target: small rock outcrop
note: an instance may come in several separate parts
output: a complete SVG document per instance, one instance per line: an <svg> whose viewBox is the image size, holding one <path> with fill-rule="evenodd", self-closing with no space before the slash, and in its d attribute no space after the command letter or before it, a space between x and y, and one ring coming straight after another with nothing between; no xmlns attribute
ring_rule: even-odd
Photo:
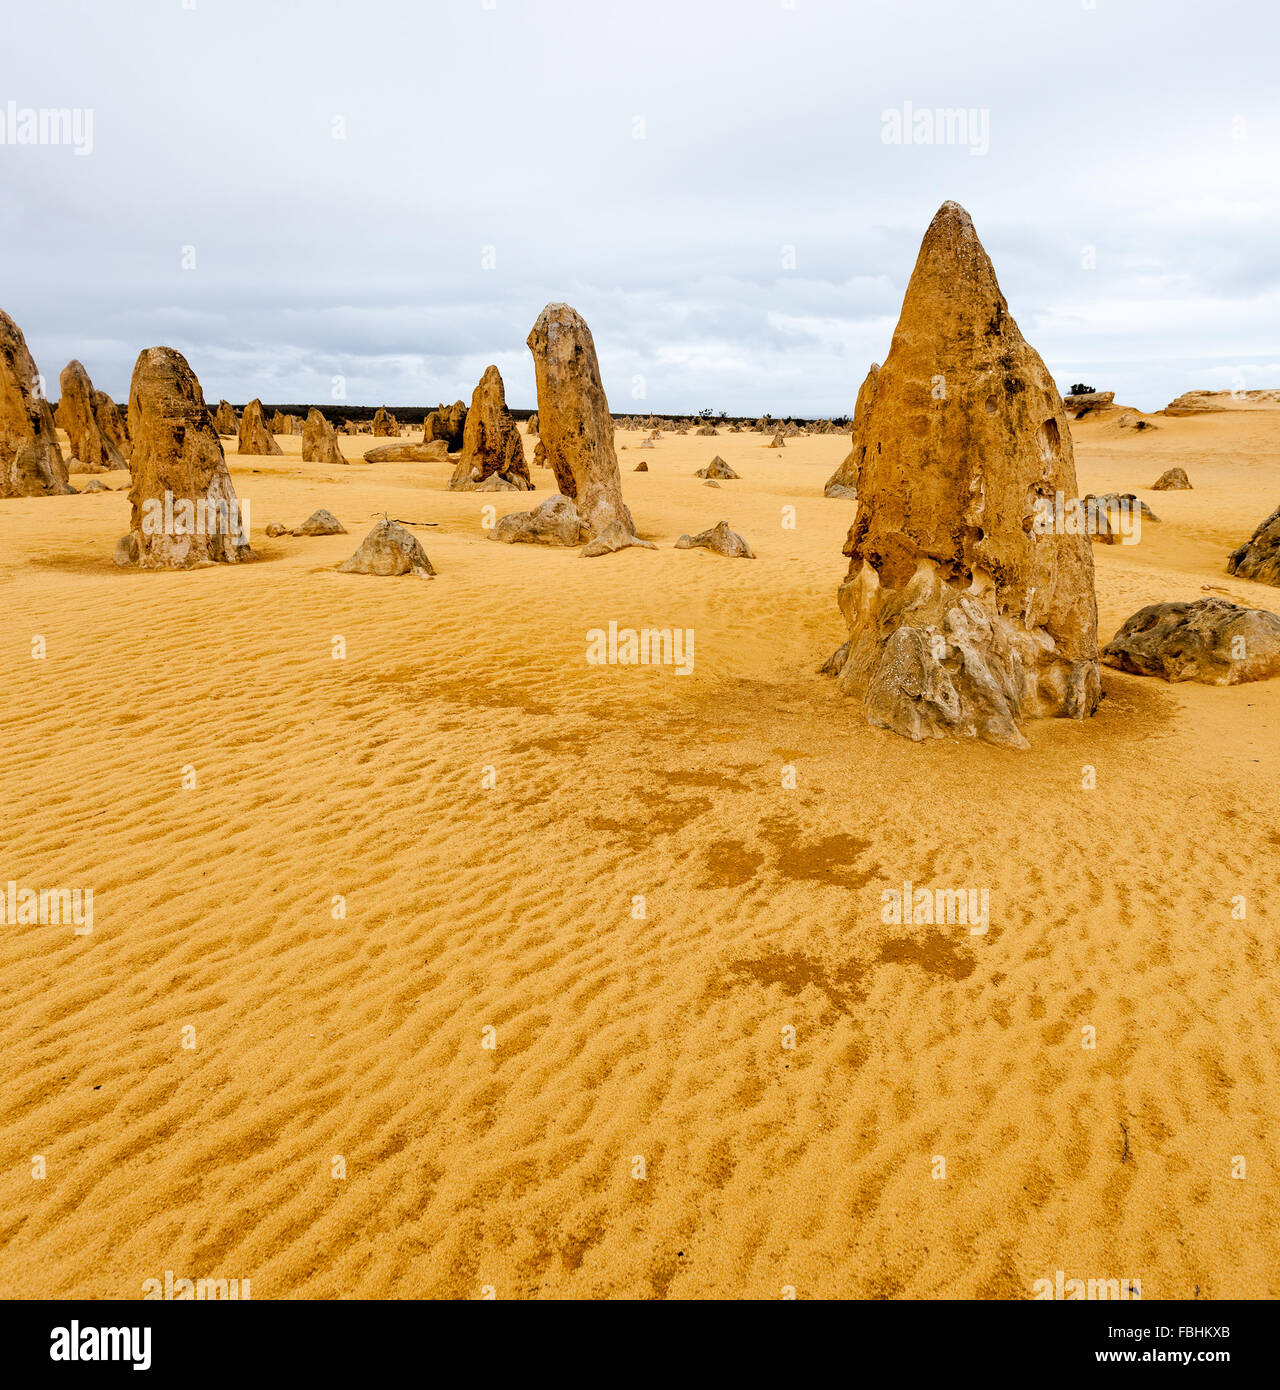
<svg viewBox="0 0 1280 1390"><path fill-rule="evenodd" d="M467 409L460 399L448 407L442 405L424 417L423 443L429 443L435 440L444 440L448 452L457 452L463 448Z"/></svg>
<svg viewBox="0 0 1280 1390"><path fill-rule="evenodd" d="M1098 495L1088 493L1081 499L1086 508L1091 505L1098 514L1104 513L1115 516L1121 515L1125 511L1139 514L1144 521L1159 523L1160 519L1148 505L1134 494L1113 493Z"/></svg>
<svg viewBox="0 0 1280 1390"><path fill-rule="evenodd" d="M939 210L925 235L866 420L857 513L843 550L851 562L838 596L850 639L825 665L844 693L859 699L867 722L913 738L972 736L997 744L1026 748L1019 721L1036 717L1088 717L1101 699L1092 550L1086 535L1035 532L1036 500L1078 496L1070 430L1058 391L1043 362L1018 329L967 211L950 201Z"/></svg>
<svg viewBox="0 0 1280 1390"><path fill-rule="evenodd" d="M447 462L449 458L448 445L442 440L434 440L427 443L418 443L410 442L384 445L364 452L363 459L368 463L403 462Z"/></svg>
<svg viewBox="0 0 1280 1390"><path fill-rule="evenodd" d="M755 558L754 553L743 537L731 530L727 522L722 520L714 527L696 535L683 534L675 544L675 548L685 549L694 548L705 548L725 556L735 558Z"/></svg>
<svg viewBox="0 0 1280 1390"><path fill-rule="evenodd" d="M1258 526L1249 541L1232 553L1228 561L1228 572L1241 578L1274 585L1280 585L1280 508L1278 508Z"/></svg>
<svg viewBox="0 0 1280 1390"><path fill-rule="evenodd" d="M649 472L649 467L647 461L642 461L638 462L633 470L634 472Z"/></svg>
<svg viewBox="0 0 1280 1390"><path fill-rule="evenodd" d="M267 427L260 400L256 398L247 404L243 411L239 426L237 455L281 456L283 451Z"/></svg>
<svg viewBox="0 0 1280 1390"><path fill-rule="evenodd" d="M116 544L115 563L147 569L183 569L206 563L234 563L254 559L249 543L248 524L233 486L221 445L197 379L182 355L168 347L153 347L139 354L133 373L128 407L133 437L130 531Z"/></svg>
<svg viewBox="0 0 1280 1390"><path fill-rule="evenodd" d="M1184 469L1180 467L1174 467L1165 471L1151 486L1151 490L1192 490L1192 486Z"/></svg>
<svg viewBox="0 0 1280 1390"><path fill-rule="evenodd" d="M526 424L526 431L529 436L537 436L539 432L539 422L536 410L529 418Z"/></svg>
<svg viewBox="0 0 1280 1390"><path fill-rule="evenodd" d="M435 571L417 538L398 522L384 518L376 524L368 534L356 553L338 567L340 572L370 574L387 577L411 574L423 578L434 578Z"/></svg>
<svg viewBox="0 0 1280 1390"><path fill-rule="evenodd" d="M1280 676L1280 617L1270 611L1247 608L1219 598L1207 598L1192 602L1169 602L1146 606L1129 618L1101 652L1104 664L1138 675L1155 675L1171 682L1190 680L1219 687Z"/></svg>
<svg viewBox="0 0 1280 1390"><path fill-rule="evenodd" d="M296 536L324 536L338 534L346 534L346 529L331 512L323 508L316 511L291 533Z"/></svg>
<svg viewBox="0 0 1280 1390"><path fill-rule="evenodd" d="M74 493L58 441L52 409L41 390L40 378L20 329L8 315L0 310L0 498L63 495Z"/></svg>
<svg viewBox="0 0 1280 1390"><path fill-rule="evenodd" d="M93 387L86 370L78 360L71 360L60 374L61 397L56 416L56 423L67 432L71 455L70 470L91 473L126 469L128 465L120 450L101 432L93 408Z"/></svg>
<svg viewBox="0 0 1280 1390"><path fill-rule="evenodd" d="M467 413L461 454L449 484L450 490L474 490L492 476L500 477L510 490L533 490L519 429L506 404L503 381L497 367L489 364L475 389Z"/></svg>
<svg viewBox="0 0 1280 1390"><path fill-rule="evenodd" d="M375 412L372 423L372 434L376 437L398 437L399 427L394 415L387 411L385 406L380 406Z"/></svg>
<svg viewBox="0 0 1280 1390"><path fill-rule="evenodd" d="M239 431L239 424L234 407L226 399L220 400L214 415L214 423L218 434L222 436L230 436L237 435Z"/></svg>
<svg viewBox="0 0 1280 1390"><path fill-rule="evenodd" d="M323 413L313 406L308 414L302 428L302 445L301 456L303 461L331 465L346 465L347 461L343 455L337 442L336 432Z"/></svg>
<svg viewBox="0 0 1280 1390"><path fill-rule="evenodd" d="M697 471L695 476L706 479L738 479L739 475L718 455L705 467Z"/></svg>
<svg viewBox="0 0 1280 1390"><path fill-rule="evenodd" d="M1202 391L1190 391L1175 399L1166 406L1163 414L1174 417L1223 412L1226 408L1215 397L1218 393Z"/></svg>
<svg viewBox="0 0 1280 1390"><path fill-rule="evenodd" d="M532 510L514 513L501 518L489 533L491 539L509 544L524 543L569 547L578 546L582 540L580 519L574 500L565 496L557 494L546 499Z"/></svg>
<svg viewBox="0 0 1280 1390"><path fill-rule="evenodd" d="M590 329L575 309L561 302L546 305L526 340L534 358L541 440L561 494L574 499L585 540L592 540L616 522L621 524L626 534L635 537L635 525L622 496L612 421Z"/></svg>
<svg viewBox="0 0 1280 1390"><path fill-rule="evenodd" d="M1114 400L1114 392L1100 392L1099 391L1069 395L1063 399L1064 409L1075 419L1079 419L1091 411L1099 410L1111 406Z"/></svg>

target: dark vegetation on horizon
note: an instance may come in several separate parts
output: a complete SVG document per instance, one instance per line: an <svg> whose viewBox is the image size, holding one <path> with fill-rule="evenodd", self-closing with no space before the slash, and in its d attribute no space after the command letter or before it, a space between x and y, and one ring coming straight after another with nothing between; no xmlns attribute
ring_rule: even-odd
<svg viewBox="0 0 1280 1390"><path fill-rule="evenodd" d="M829 417L834 424L844 427L851 424L851 418L846 416L816 417L758 415L735 416L705 408L701 412L611 411L613 419L634 418L670 421L683 420L707 420L719 425L738 424L748 426L763 418L780 427L791 423L800 427ZM262 408L268 423L275 413L292 414L304 419L312 408L318 409L332 425L340 425L348 420L355 422L371 421L379 407L368 406L296 403L279 403L263 401ZM426 414L439 408L440 402L424 406L385 406L401 425L411 425L420 428ZM514 418L522 422L536 413L535 409L508 407ZM248 402L231 402L238 415ZM121 414L127 416L127 402L118 402ZM217 401L207 402L211 413L216 410Z"/></svg>

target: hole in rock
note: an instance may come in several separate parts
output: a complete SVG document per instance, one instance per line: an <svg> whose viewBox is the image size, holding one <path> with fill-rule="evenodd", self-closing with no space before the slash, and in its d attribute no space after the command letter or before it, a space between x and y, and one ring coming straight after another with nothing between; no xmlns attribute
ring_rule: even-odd
<svg viewBox="0 0 1280 1390"><path fill-rule="evenodd" d="M1049 463L1056 462L1060 455L1060 435L1057 423L1052 419L1048 419L1037 431L1036 441L1042 460Z"/></svg>

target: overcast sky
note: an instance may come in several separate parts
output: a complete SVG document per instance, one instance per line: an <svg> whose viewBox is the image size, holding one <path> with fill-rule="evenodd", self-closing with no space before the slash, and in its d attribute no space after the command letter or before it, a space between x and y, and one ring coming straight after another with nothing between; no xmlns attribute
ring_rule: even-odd
<svg viewBox="0 0 1280 1390"><path fill-rule="evenodd" d="M591 324L612 409L847 414L869 362L883 360L921 237L938 204L952 197L970 210L1016 319L1064 389L1079 379L1148 410L1193 387L1280 386L1280 6L1273 0L1196 4L1173 0L811 0L294 0L45 0L6 7L0 106L0 248L6 273L0 305L18 321L55 398L57 373L73 355L110 394L123 399L138 350L165 343L185 353L210 400L329 401L338 375L352 404L427 404L469 395L486 363L499 364L511 406L535 404L527 333L545 301L568 300ZM19 144L11 110L68 107L92 114L92 146ZM888 143L903 105L975 112L953 143Z"/></svg>

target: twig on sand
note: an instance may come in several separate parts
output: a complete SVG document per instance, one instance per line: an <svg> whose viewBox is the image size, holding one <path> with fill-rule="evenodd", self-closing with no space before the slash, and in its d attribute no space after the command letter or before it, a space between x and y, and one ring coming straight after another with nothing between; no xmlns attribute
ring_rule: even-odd
<svg viewBox="0 0 1280 1390"><path fill-rule="evenodd" d="M1127 1162L1129 1154L1129 1136L1127 1126L1121 1121L1120 1126L1124 1135L1124 1146L1121 1160L1122 1164Z"/></svg>

